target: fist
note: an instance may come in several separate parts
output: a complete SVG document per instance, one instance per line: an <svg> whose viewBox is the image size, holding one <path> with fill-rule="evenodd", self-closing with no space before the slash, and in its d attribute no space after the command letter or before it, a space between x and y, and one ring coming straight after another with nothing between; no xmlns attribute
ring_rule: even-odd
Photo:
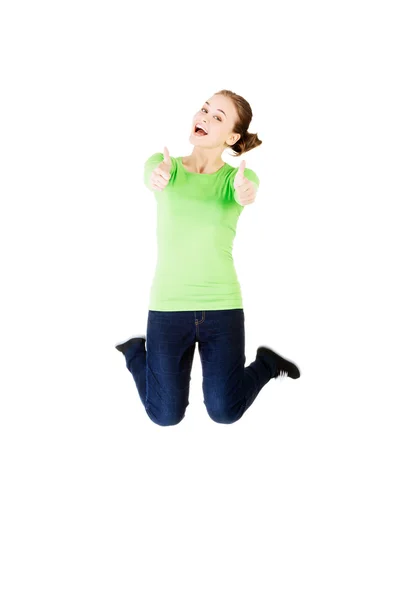
<svg viewBox="0 0 400 600"><path fill-rule="evenodd" d="M246 205L251 203L255 201L256 192L252 182L244 176L245 164L245 160L242 160L238 171L234 179L234 187L237 197L234 198L238 203L242 205Z"/></svg>
<svg viewBox="0 0 400 600"><path fill-rule="evenodd" d="M164 159L152 172L150 178L150 188L156 191L161 191L168 185L170 178L170 173L172 165L168 149L164 146Z"/></svg>

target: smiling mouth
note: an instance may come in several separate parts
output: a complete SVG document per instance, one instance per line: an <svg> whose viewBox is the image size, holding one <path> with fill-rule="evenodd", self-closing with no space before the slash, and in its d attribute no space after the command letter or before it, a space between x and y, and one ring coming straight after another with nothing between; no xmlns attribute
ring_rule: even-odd
<svg viewBox="0 0 400 600"><path fill-rule="evenodd" d="M194 130L194 134L199 136L203 136L208 135L205 131L200 128L196 126L195 126Z"/></svg>

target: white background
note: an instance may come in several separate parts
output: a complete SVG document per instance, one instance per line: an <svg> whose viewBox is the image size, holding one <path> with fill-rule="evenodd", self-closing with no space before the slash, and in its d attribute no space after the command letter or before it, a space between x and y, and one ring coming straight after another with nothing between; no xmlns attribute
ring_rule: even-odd
<svg viewBox="0 0 400 600"><path fill-rule="evenodd" d="M399 266L399 25L394 2L227 2L80 2L4 2L0 14L1 86L1 423L0 594L3 600L104 600L198 600L399 599L399 294L397 290ZM242 290L246 323L246 365L254 360L257 345L268 345L300 366L302 378L270 381L240 420L228 426L211 421L203 404L201 364L196 347L188 411L178 427L159 427L148 418L116 343L146 331L148 297L156 260L156 201L143 182L144 160L167 145L172 156L192 154L189 136L193 116L207 98L225 87L247 98L254 112L249 131L257 132L263 144L239 159L224 153L222 159L237 167L243 158L261 179L257 199L240 215L233 255Z"/></svg>

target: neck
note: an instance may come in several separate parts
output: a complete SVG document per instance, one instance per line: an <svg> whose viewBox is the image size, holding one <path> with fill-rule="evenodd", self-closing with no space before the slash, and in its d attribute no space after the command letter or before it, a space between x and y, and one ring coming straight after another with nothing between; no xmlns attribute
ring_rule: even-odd
<svg viewBox="0 0 400 600"><path fill-rule="evenodd" d="M226 164L222 159L220 149L211 150L195 147L191 155L187 157L183 157L184 164L195 172L202 173L210 173L214 172Z"/></svg>

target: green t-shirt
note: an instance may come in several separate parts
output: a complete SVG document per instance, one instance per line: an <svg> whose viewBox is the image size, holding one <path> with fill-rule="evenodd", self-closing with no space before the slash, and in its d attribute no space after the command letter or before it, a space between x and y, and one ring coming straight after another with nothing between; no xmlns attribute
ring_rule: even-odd
<svg viewBox="0 0 400 600"><path fill-rule="evenodd" d="M234 168L227 163L217 171L210 174L189 172L182 164L182 157L171 157L172 164L169 183L162 191L151 190L150 185L150 176L155 167L164 160L164 153L155 153L146 162L144 168L144 183L154 194L157 202L157 238L158 254L156 268L150 292L149 309L160 311L215 310L243 308L241 291L233 261L232 252L238 219L244 207L236 201L233 183L239 167ZM254 171L246 168L243 174L258 187L259 179Z"/></svg>

